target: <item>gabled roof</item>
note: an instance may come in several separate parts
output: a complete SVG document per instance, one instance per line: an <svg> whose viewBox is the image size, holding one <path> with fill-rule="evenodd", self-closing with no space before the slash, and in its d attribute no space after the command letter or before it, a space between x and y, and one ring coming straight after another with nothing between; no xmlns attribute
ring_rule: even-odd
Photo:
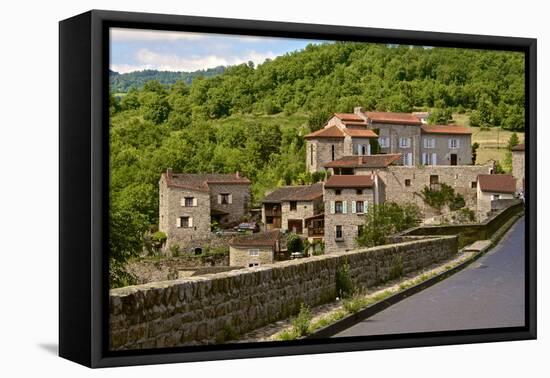
<svg viewBox="0 0 550 378"><path fill-rule="evenodd" d="M369 188L373 186L373 181L369 175L333 175L327 180L325 184L325 188L336 188L334 189L343 188Z"/></svg>
<svg viewBox="0 0 550 378"><path fill-rule="evenodd" d="M351 128L347 127L342 131L352 137L371 138L377 138L378 136L373 130L367 129L363 127L359 128Z"/></svg>
<svg viewBox="0 0 550 378"><path fill-rule="evenodd" d="M240 236L234 237L229 243L230 246L259 247L274 247L281 236L281 232L278 230L271 230L271 231L256 233Z"/></svg>
<svg viewBox="0 0 550 378"><path fill-rule="evenodd" d="M472 133L468 127L456 125L422 125L421 127L422 133L435 134L445 134L466 135L471 135Z"/></svg>
<svg viewBox="0 0 550 378"><path fill-rule="evenodd" d="M346 156L328 163L323 166L326 168L385 168L401 158L402 154L376 154L378 155L350 156Z"/></svg>
<svg viewBox="0 0 550 378"><path fill-rule="evenodd" d="M525 144L523 143L521 144L519 144L513 147L512 146L512 151L525 151Z"/></svg>
<svg viewBox="0 0 550 378"><path fill-rule="evenodd" d="M478 180L480 187L481 191L487 192L506 193L515 193L516 187L516 183L515 179L512 175L506 174L478 174Z"/></svg>
<svg viewBox="0 0 550 378"><path fill-rule="evenodd" d="M376 123L386 123L408 125L422 125L421 120L417 117L410 113L383 112L364 112L370 121Z"/></svg>
<svg viewBox="0 0 550 378"><path fill-rule="evenodd" d="M304 137L305 139L318 138L344 138L345 136L343 132L336 126L332 126L330 127L321 129L316 131L309 134Z"/></svg>
<svg viewBox="0 0 550 378"><path fill-rule="evenodd" d="M198 174L176 173L172 173L171 170L168 170L162 174L166 179L167 186L200 191L209 191L209 184L250 185L250 180L245 177L240 176L238 173L232 174Z"/></svg>
<svg viewBox="0 0 550 378"><path fill-rule="evenodd" d="M360 116L358 114L352 113L334 113L334 116L345 122L358 122L365 123L364 119Z"/></svg>
<svg viewBox="0 0 550 378"><path fill-rule="evenodd" d="M275 190L267 195L262 202L265 203L279 203L285 201L311 201L323 196L323 183L316 183L311 185L289 186L280 187Z"/></svg>

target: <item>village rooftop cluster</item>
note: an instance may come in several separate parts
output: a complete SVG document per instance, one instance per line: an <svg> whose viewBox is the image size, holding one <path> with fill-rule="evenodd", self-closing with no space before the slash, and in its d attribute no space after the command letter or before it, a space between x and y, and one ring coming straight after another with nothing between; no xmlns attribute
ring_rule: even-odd
<svg viewBox="0 0 550 378"><path fill-rule="evenodd" d="M238 174L197 174L175 173L169 168L161 176L159 183L159 230L166 234L167 240L164 250L168 255L174 246L183 252L199 254L206 248L215 245L230 245L230 266L249 267L272 263L277 255L285 250L284 236L291 232L307 240L313 250L322 245L325 253L343 253L358 248L356 239L363 231L365 214L372 205L393 202L399 204L416 203L421 210L425 220L436 214L418 194L426 186L436 191L443 182L464 197L466 207L474 210L478 221L485 220L497 201L515 198L524 194L524 144L517 145L512 152L512 175L495 174L495 163L490 161L482 165L472 165L471 130L463 125L427 125L428 113L369 112L358 106L353 113L335 113L321 129L305 136L306 146L306 168L309 173L323 172L325 179L311 185L283 186L266 193L261 210L261 220L258 232L243 236L217 230L231 230L245 219L254 215L250 205L250 180Z"/></svg>

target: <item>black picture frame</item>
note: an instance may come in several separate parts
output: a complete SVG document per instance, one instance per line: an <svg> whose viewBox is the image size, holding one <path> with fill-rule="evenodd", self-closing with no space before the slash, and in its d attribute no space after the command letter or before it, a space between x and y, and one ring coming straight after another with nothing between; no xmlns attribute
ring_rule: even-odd
<svg viewBox="0 0 550 378"><path fill-rule="evenodd" d="M90 367L102 367L289 355L395 348L534 339L537 333L536 302L536 60L537 39L397 30L215 18L93 10L60 22L59 85L60 148L59 239L59 356ZM162 30L356 41L518 51L525 53L526 143L526 177L529 189L526 195L526 294L526 327L376 336L330 340L305 340L270 343L237 344L116 352L108 351L108 329L108 187L108 95L109 27L121 27Z"/></svg>

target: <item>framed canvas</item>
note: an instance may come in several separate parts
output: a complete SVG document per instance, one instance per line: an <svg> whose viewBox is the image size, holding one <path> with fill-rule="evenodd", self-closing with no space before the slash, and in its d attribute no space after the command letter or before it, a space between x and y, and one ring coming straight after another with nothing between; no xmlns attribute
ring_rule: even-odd
<svg viewBox="0 0 550 378"><path fill-rule="evenodd" d="M59 354L63 357L91 367L164 363L531 339L536 338L536 49L535 39L104 11L94 10L60 22L60 199Z"/></svg>

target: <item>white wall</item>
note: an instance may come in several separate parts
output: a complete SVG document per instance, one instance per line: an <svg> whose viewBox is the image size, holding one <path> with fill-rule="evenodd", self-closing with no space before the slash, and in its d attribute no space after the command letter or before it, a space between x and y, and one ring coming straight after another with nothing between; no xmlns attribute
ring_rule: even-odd
<svg viewBox="0 0 550 378"><path fill-rule="evenodd" d="M319 377L350 375L355 371L366 371L372 376L441 377L488 376L508 377L541 376L548 370L547 356L550 345L549 323L544 321L550 312L549 299L541 302L543 294L550 291L550 275L541 273L542 266L547 271L550 261L547 254L539 253L539 341L498 343L331 354L154 366L93 371L54 356L57 342L58 154L57 123L58 21L91 9L111 9L225 17L364 26L447 32L538 37L539 97L538 140L550 139L550 120L543 104L550 98L550 75L545 68L549 66L550 33L545 2L530 0L520 2L508 0L499 3L464 0L446 7L439 1L356 1L342 0L337 3L282 0L267 2L236 0L232 1L212 0L194 2L133 0L87 0L68 2L46 2L19 0L2 2L2 56L0 67L4 73L1 93L3 114L0 150L3 178L8 178L13 185L2 185L2 229L11 236L3 240L3 270L0 276L3 302L8 310L0 313L3 330L0 346L3 363L0 370L2 376L41 376L54 370L57 377L141 377L181 375L208 377L274 377L304 375ZM539 188L550 187L550 155L539 151ZM31 241L27 236L30 207L41 219ZM550 200L540 195L538 215L550 214ZM26 202L22 200L36 196L36 183L40 183L41 201ZM550 224L548 217L539 219L539 236ZM549 241L539 238L539 251L550 249Z"/></svg>

